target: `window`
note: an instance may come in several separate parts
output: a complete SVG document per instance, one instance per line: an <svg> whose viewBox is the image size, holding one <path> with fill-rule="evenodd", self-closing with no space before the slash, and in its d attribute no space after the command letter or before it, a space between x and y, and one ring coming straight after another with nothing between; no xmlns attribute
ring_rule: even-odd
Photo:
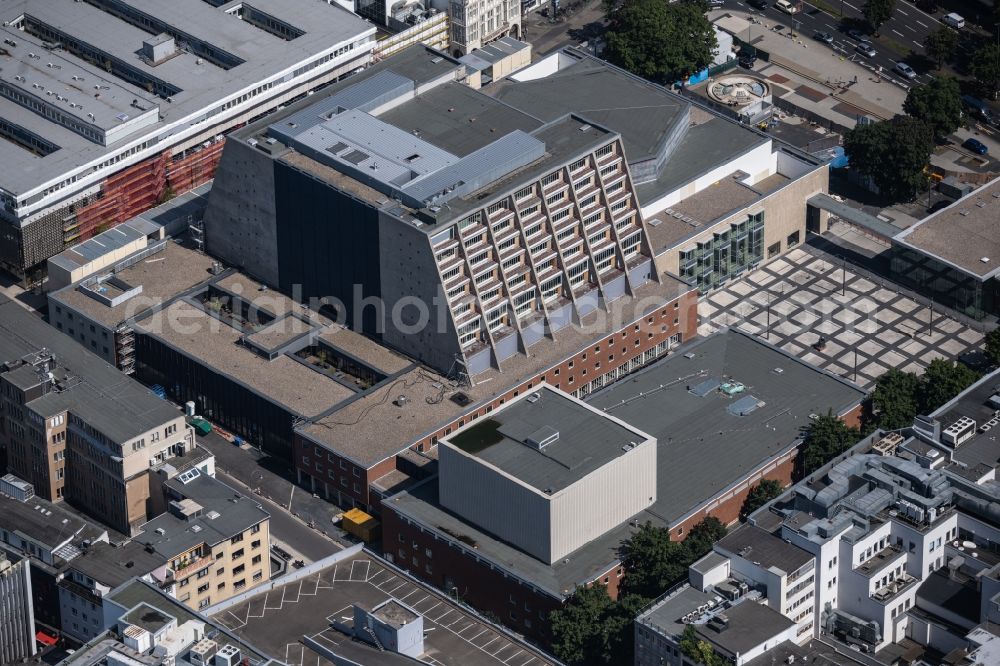
<svg viewBox="0 0 1000 666"><path fill-rule="evenodd" d="M251 534L255 534L259 533L261 528L260 524L255 524L251 529Z"/></svg>
<svg viewBox="0 0 1000 666"><path fill-rule="evenodd" d="M198 587L198 593L203 593L208 591L209 589L209 585L210 584L206 583Z"/></svg>
<svg viewBox="0 0 1000 666"><path fill-rule="evenodd" d="M243 533L241 533L231 538L230 542L231 544L235 544L243 541L244 536Z"/></svg>
<svg viewBox="0 0 1000 666"><path fill-rule="evenodd" d="M800 241L800 235L799 231L795 231L787 237L786 244L788 249L790 249L798 245Z"/></svg>
<svg viewBox="0 0 1000 666"><path fill-rule="evenodd" d="M240 549L232 553L232 555L231 559L234 560L238 559L243 557L244 553L244 549Z"/></svg>

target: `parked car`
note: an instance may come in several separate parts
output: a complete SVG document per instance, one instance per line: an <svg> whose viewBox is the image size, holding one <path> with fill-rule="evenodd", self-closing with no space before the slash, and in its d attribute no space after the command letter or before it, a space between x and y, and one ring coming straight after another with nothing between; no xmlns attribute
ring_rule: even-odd
<svg viewBox="0 0 1000 666"><path fill-rule="evenodd" d="M989 152L987 146L979 140L970 137L963 142L962 147L979 155L985 155Z"/></svg>
<svg viewBox="0 0 1000 666"><path fill-rule="evenodd" d="M861 54L867 57L874 57L877 53L873 46L871 42L867 41L860 41L856 47L856 51Z"/></svg>
<svg viewBox="0 0 1000 666"><path fill-rule="evenodd" d="M768 0L747 0L747 4L757 9L762 10L766 9L768 6Z"/></svg>
<svg viewBox="0 0 1000 666"><path fill-rule="evenodd" d="M824 43L828 44L832 44L834 41L833 35L828 32L818 31L814 33L813 38L818 41Z"/></svg>
<svg viewBox="0 0 1000 666"><path fill-rule="evenodd" d="M951 27L958 29L964 28L965 24L965 19L960 15L956 13L949 13L942 18L942 22Z"/></svg>
<svg viewBox="0 0 1000 666"><path fill-rule="evenodd" d="M742 69L753 70L756 60L756 54L751 52L745 53L741 52L738 57L738 64Z"/></svg>
<svg viewBox="0 0 1000 666"><path fill-rule="evenodd" d="M724 0L708 0L708 4L710 9L716 9L724 7Z"/></svg>
<svg viewBox="0 0 1000 666"><path fill-rule="evenodd" d="M915 79L917 75L915 71L910 66L903 62L897 62L894 68L897 73L901 75L910 80Z"/></svg>
<svg viewBox="0 0 1000 666"><path fill-rule="evenodd" d="M994 118L991 107L982 100L971 95L963 95L961 99L964 107L968 110L973 117L986 123L993 124Z"/></svg>
<svg viewBox="0 0 1000 666"><path fill-rule="evenodd" d="M858 41L866 41L866 36L860 29L856 28L851 28L846 31L846 34L852 39Z"/></svg>
<svg viewBox="0 0 1000 666"><path fill-rule="evenodd" d="M797 3L794 3L789 0L777 0L775 4L775 8L787 14L792 15L801 11L801 5Z"/></svg>

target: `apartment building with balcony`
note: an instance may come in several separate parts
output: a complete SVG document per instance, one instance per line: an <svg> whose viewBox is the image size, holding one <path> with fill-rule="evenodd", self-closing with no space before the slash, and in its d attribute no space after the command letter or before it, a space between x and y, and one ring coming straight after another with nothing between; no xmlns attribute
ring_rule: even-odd
<svg viewBox="0 0 1000 666"><path fill-rule="evenodd" d="M60 582L58 590L64 632L83 642L89 641L108 628L103 621L105 600L114 589L134 578L140 578L194 610L203 609L270 580L269 546L269 514L255 501L194 467L165 481L162 488L167 510L144 524L131 541L121 545L93 544L71 562Z"/></svg>
<svg viewBox="0 0 1000 666"><path fill-rule="evenodd" d="M53 502L67 501L116 530L128 534L147 519L151 468L195 448L193 435L181 412L11 300L0 296L0 402L3 406L0 439L7 469L32 484L36 495Z"/></svg>
<svg viewBox="0 0 1000 666"><path fill-rule="evenodd" d="M54 0L6 2L0 14L3 38L10 62L3 75L2 162L8 167L0 180L0 267L30 282L43 276L46 259L165 200L210 181L221 154L222 134L369 63L377 29L337 3L262 1L228 6L194 0L166 3L143 0L107 0L67 3Z"/></svg>
<svg viewBox="0 0 1000 666"><path fill-rule="evenodd" d="M182 473L164 484L168 506L167 512L156 517L144 525L136 540L168 559L167 578L163 585L171 587L174 596L193 609L203 609L270 580L269 535L269 514L258 502L215 479L202 474Z"/></svg>

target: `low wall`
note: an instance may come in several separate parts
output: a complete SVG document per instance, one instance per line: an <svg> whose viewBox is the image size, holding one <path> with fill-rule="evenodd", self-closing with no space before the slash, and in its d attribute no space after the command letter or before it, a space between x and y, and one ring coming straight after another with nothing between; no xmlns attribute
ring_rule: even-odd
<svg viewBox="0 0 1000 666"><path fill-rule="evenodd" d="M289 574L272 580L204 609L202 613L208 616L212 616L240 604L257 595L305 578L313 574L328 568L363 551L364 543L359 543L310 564Z"/></svg>

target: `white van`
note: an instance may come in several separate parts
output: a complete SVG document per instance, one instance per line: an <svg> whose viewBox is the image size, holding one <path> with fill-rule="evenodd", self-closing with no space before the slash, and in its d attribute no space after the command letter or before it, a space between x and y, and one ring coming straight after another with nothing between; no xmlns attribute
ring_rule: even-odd
<svg viewBox="0 0 1000 666"><path fill-rule="evenodd" d="M777 0L775 4L775 8L787 14L791 15L800 12L801 6L787 0Z"/></svg>
<svg viewBox="0 0 1000 666"><path fill-rule="evenodd" d="M956 13L949 13L942 19L945 24L957 29L962 29L965 25L965 19L960 15Z"/></svg>

